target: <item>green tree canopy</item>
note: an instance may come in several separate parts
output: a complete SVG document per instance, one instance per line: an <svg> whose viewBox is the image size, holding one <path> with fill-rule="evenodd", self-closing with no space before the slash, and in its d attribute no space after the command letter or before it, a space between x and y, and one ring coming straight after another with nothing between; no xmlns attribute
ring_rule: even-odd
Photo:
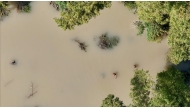
<svg viewBox="0 0 190 109"><path fill-rule="evenodd" d="M136 4L138 8L137 12L138 14L139 19L145 22L149 23L153 23L155 22L162 25L167 24L169 21L169 15L170 3L167 1L154 1L146 2L142 1L141 3L141 1L137 1Z"/></svg>
<svg viewBox="0 0 190 109"><path fill-rule="evenodd" d="M62 11L67 8L67 2L65 1L55 1L56 4L59 5L59 6L61 10Z"/></svg>
<svg viewBox="0 0 190 109"><path fill-rule="evenodd" d="M168 36L168 43L171 48L171 49L168 56L169 59L172 63L177 64L181 62L182 61L189 60L190 58L190 24L190 16L189 12L190 12L189 8L189 4L188 2L185 4L175 4L172 8L171 12L170 13L170 28Z"/></svg>
<svg viewBox="0 0 190 109"><path fill-rule="evenodd" d="M153 81L149 74L148 75L148 71L140 70L136 69L138 70L135 70L135 72L134 76L131 80L131 84L133 87L132 86L130 96L132 99L132 104L130 104L131 106L140 107L146 107L150 105L150 96L149 98L151 88L153 85Z"/></svg>
<svg viewBox="0 0 190 109"><path fill-rule="evenodd" d="M182 73L175 68L173 67L169 67L168 70L161 72L157 74L157 82L156 82L154 95L152 103L153 106L157 106L172 107L185 107L190 106L190 88L185 82L185 80L184 73Z"/></svg>
<svg viewBox="0 0 190 109"><path fill-rule="evenodd" d="M72 2L67 2L67 6L68 10L66 11L61 12L61 17L59 18L54 18L59 27L60 27L65 30L70 29L74 29L75 26L77 26L81 25L85 23L88 23L91 18L95 17L100 14L99 11L105 8L107 8L111 6L111 2L105 1L94 1L86 2L82 2L70 1Z"/></svg>
<svg viewBox="0 0 190 109"><path fill-rule="evenodd" d="M135 1L125 1L123 2L125 7L126 7L130 10L135 9L137 9L137 5L136 5Z"/></svg>
<svg viewBox="0 0 190 109"><path fill-rule="evenodd" d="M117 96L115 99L113 94L109 94L102 102L101 108L102 107L125 107L125 104L124 106L123 101L119 100L119 99Z"/></svg>

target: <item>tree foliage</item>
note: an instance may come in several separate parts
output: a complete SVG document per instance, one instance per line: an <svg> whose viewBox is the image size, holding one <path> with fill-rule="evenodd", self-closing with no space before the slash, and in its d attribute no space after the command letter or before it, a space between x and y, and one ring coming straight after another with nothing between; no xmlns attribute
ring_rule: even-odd
<svg viewBox="0 0 190 109"><path fill-rule="evenodd" d="M60 6L59 7L61 10L62 11L66 9L67 7L67 2L65 1L55 1L56 4Z"/></svg>
<svg viewBox="0 0 190 109"><path fill-rule="evenodd" d="M107 8L111 6L111 2L105 1L96 1L84 2L69 1L71 2L67 2L67 6L68 10L66 11L61 12L61 17L59 18L54 18L59 27L60 27L65 30L69 29L71 29L69 30L74 29L75 26L79 26L85 23L88 23L90 19L93 19L91 18L95 17L100 14L100 10L105 9L103 8Z"/></svg>
<svg viewBox="0 0 190 109"><path fill-rule="evenodd" d="M190 21L189 6L187 3L186 5L182 4L175 4L173 7L171 12L170 13L171 18L170 19L170 28L168 36L168 44L169 44L171 48L168 56L169 59L172 63L177 64L181 62L182 61L189 60L190 58L190 39Z"/></svg>
<svg viewBox="0 0 190 109"><path fill-rule="evenodd" d="M145 22L149 23L153 23L155 22L162 25L167 24L169 21L169 14L168 16L169 12L170 6L168 1L151 1L147 2L141 1L137 1L136 4L138 8L137 12L138 14L139 19Z"/></svg>
<svg viewBox="0 0 190 109"><path fill-rule="evenodd" d="M137 21L134 23L136 26L138 31L137 35L142 35L143 34L145 29L145 24L144 26L143 22L139 21Z"/></svg>
<svg viewBox="0 0 190 109"><path fill-rule="evenodd" d="M165 32L162 28L162 26L155 22L156 23L146 23L145 25L147 29L147 39L148 41L157 42L162 42L160 41L164 38L162 37L165 33Z"/></svg>
<svg viewBox="0 0 190 109"><path fill-rule="evenodd" d="M125 7L126 7L130 10L135 9L137 9L137 5L136 5L135 1L125 1L123 2Z"/></svg>
<svg viewBox="0 0 190 109"><path fill-rule="evenodd" d="M130 97L132 98L132 102L134 103L130 104L131 106L140 107L146 107L150 105L150 100L151 100L149 96L150 96L150 92L151 88L153 85L153 81L149 74L148 75L148 71L140 70L136 69L138 70L135 70L135 72L134 76L131 80L131 84L133 87L131 89Z"/></svg>
<svg viewBox="0 0 190 109"><path fill-rule="evenodd" d="M10 9L8 8L8 4L9 5L7 1L0 1L0 19L1 21L4 16L8 16L9 12L10 14Z"/></svg>
<svg viewBox="0 0 190 109"><path fill-rule="evenodd" d="M113 94L109 94L102 102L101 108L102 107L124 107L126 106L122 103L124 102L118 99L120 98L116 97L116 99Z"/></svg>
<svg viewBox="0 0 190 109"><path fill-rule="evenodd" d="M183 107L190 106L190 88L185 82L185 78L184 74L177 70L173 67L168 67L170 68L166 71L161 72L157 74L157 82L155 86L155 91L152 103L154 107L155 106L174 107Z"/></svg>
<svg viewBox="0 0 190 109"><path fill-rule="evenodd" d="M19 1L18 4L17 10L20 12L22 12L29 13L31 10L30 1Z"/></svg>
<svg viewBox="0 0 190 109"><path fill-rule="evenodd" d="M147 71L139 70L135 70L135 74L133 78L131 80L131 85L134 87L132 87L130 95L132 99L132 103L133 102L131 106L136 106L141 107L146 106L156 106L169 107L190 106L190 89L189 85L185 81L185 74L179 71L175 68L172 66L171 66L165 71L163 71L157 74L156 84L153 84L153 82L150 78ZM149 93L152 92L152 97L149 97ZM151 87L156 87L152 90L151 91Z"/></svg>

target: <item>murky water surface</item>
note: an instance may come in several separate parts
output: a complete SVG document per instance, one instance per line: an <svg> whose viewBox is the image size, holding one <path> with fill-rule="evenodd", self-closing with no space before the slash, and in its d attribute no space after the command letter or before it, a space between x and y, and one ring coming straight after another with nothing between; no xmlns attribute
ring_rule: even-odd
<svg viewBox="0 0 190 109"><path fill-rule="evenodd" d="M167 41L163 40L161 44L151 43L146 40L146 35L136 36L136 30L133 24L134 21L138 20L136 15L135 15L127 9L119 2L112 2L112 7L101 11L101 15L89 21L89 23L75 28L75 30L68 31L64 31L56 25L53 19L55 17L60 17L59 13L53 7L49 5L49 2L31 2L32 10L30 14L25 14L17 13L15 7L12 7L12 13L1 22L0 34L1 40L1 106L100 106L104 98L109 94L113 94L121 99L127 106L131 101L129 96L130 88L130 80L133 76L133 66L135 63L139 64L139 68L142 69L149 70L151 75L155 76L157 72L164 70L166 64L165 57L168 50ZM97 45L98 36L107 32L109 36L117 35L120 39L120 43L111 50L102 50ZM82 41L86 42L88 46L87 52L81 51L77 43L72 40L76 37ZM34 92L37 91L34 96L28 97L32 92L31 85L33 82ZM10 64L13 59L17 60L17 65L14 66ZM114 79L112 72L118 72L118 78Z"/></svg>

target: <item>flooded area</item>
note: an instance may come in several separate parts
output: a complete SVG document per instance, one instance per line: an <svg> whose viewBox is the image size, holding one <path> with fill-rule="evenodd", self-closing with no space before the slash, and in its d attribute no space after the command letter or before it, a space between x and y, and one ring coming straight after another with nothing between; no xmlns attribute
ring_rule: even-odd
<svg viewBox="0 0 190 109"><path fill-rule="evenodd" d="M147 42L145 34L141 36L136 35L137 31L133 23L138 20L137 15L134 15L133 12L124 7L122 3L118 2L112 2L112 6L101 11L99 16L94 19L91 19L88 24L76 27L75 30L70 30L64 31L59 27L57 25L53 19L55 17L60 17L59 12L49 5L49 2L31 2L32 13L18 13L14 7L10 14L10 15L3 20L0 25L1 49L1 96L0 94L1 102L0 100L1 106L81 106L101 106L102 100L109 94L113 94L118 97L127 105L132 101L129 96L130 90L130 81L134 73L134 68L133 66L136 62L139 66L139 69L149 70L151 75L155 77L157 72L164 70L166 65L166 54L168 50L167 40L164 40L160 43ZM107 33L111 36L117 36L121 39L117 46L110 50L101 50L97 44L98 36ZM86 53L79 48L77 43L73 41L74 37L88 44L87 51ZM38 92L30 97L32 90L31 86L33 82L34 92ZM118 72L118 76L116 80L112 74L114 72ZM15 65L11 65L12 60L16 60L17 64Z"/></svg>

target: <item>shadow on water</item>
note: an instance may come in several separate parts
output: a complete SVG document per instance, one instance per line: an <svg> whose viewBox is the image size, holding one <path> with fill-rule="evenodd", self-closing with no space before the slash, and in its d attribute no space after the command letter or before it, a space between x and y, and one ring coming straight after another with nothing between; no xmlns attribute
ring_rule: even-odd
<svg viewBox="0 0 190 109"><path fill-rule="evenodd" d="M184 72L188 72L190 69L190 60L186 61L183 61L178 64L179 65L174 65L179 71Z"/></svg>
<svg viewBox="0 0 190 109"><path fill-rule="evenodd" d="M188 61L183 61L181 62L177 65L172 65L176 67L175 68L182 72L183 73L184 73L185 78L185 82L189 84L190 86L190 60L186 60Z"/></svg>

